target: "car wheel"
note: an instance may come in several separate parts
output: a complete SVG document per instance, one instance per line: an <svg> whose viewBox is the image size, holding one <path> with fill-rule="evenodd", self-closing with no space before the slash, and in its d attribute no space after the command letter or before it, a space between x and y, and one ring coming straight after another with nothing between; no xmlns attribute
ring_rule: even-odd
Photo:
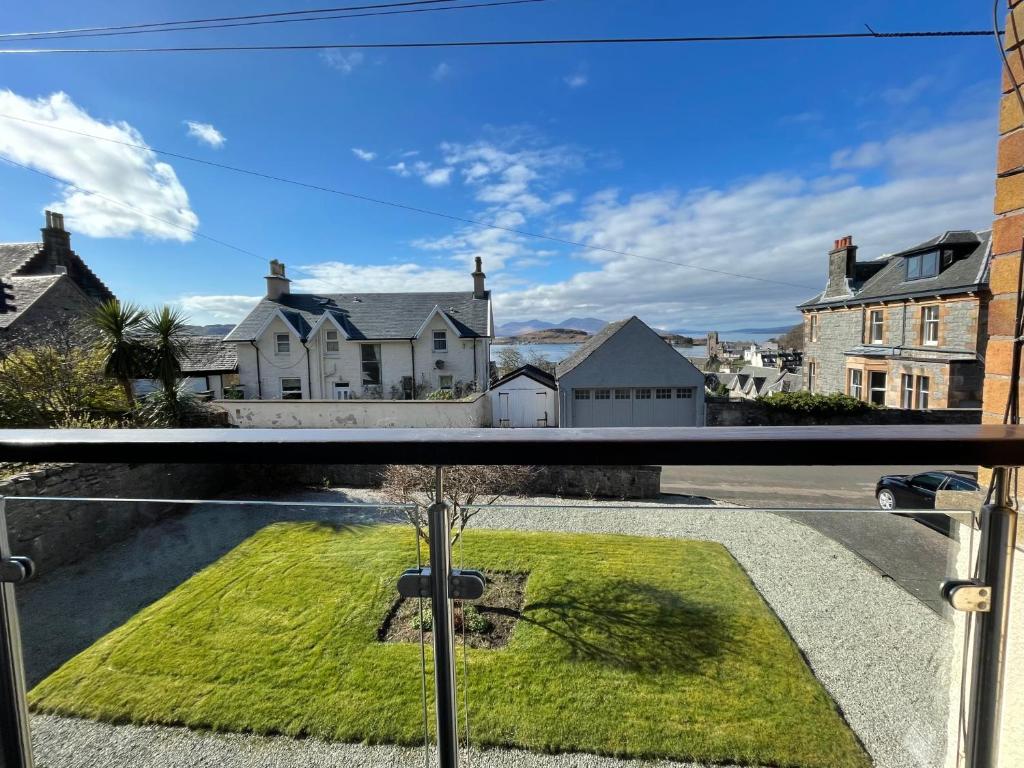
<svg viewBox="0 0 1024 768"><path fill-rule="evenodd" d="M896 508L896 504L894 495L890 489L881 489L877 495L878 506L883 510L892 510Z"/></svg>

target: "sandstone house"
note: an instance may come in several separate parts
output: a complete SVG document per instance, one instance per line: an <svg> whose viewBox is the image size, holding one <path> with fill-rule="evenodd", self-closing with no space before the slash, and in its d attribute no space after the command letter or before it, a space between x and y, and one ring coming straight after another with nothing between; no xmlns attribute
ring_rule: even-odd
<svg viewBox="0 0 1024 768"><path fill-rule="evenodd" d="M990 232L948 231L904 251L865 262L856 261L857 247L850 236L838 240L829 255L827 284L823 292L798 307L803 314L805 341L803 388L815 393L842 392L877 405L907 409L980 408L986 336Z"/></svg>

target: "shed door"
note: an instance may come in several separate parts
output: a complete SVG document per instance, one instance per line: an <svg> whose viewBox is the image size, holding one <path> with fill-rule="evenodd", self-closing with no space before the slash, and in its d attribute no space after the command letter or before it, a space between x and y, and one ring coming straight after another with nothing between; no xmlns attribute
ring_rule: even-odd
<svg viewBox="0 0 1024 768"><path fill-rule="evenodd" d="M530 389L516 389L499 392L499 413L500 425L504 427L529 428L548 425L551 415L549 411L550 392L546 390Z"/></svg>

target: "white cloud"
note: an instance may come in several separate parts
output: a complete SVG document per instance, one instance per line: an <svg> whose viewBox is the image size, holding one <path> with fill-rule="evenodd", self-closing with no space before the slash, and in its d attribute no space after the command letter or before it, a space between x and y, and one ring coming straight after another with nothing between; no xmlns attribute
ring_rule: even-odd
<svg viewBox="0 0 1024 768"><path fill-rule="evenodd" d="M351 148L351 152L359 159L368 162L373 161L377 156L376 152L356 147Z"/></svg>
<svg viewBox="0 0 1024 768"><path fill-rule="evenodd" d="M906 106L916 101L935 84L935 78L928 76L922 76L904 86L885 89L881 93L882 100L893 106Z"/></svg>
<svg viewBox="0 0 1024 768"><path fill-rule="evenodd" d="M0 152L18 162L53 175L79 187L131 205L133 210L62 184L61 199L46 206L64 212L70 229L93 237L128 237L138 234L163 239L190 241L199 222L189 203L188 195L171 165L157 159L138 130L125 122L105 123L91 116L61 92L37 99L26 98L7 90L0 90L0 113L143 147L136 148L9 120L0 120Z"/></svg>
<svg viewBox="0 0 1024 768"><path fill-rule="evenodd" d="M588 266L567 279L494 294L499 321L537 317L554 319L584 311L610 320L636 313L660 327L707 329L796 321L795 306L825 285L827 252L836 237L852 233L863 260L906 247L950 228L988 228L991 218L991 172L994 150L992 119L960 119L923 132L900 134L847 151L847 157L873 157L867 175L839 175L826 180L785 173L766 174L728 187L624 195L611 190L590 197L578 219L563 230L567 237L605 248L698 265L709 269L749 274L808 286L790 287L592 251L569 252Z"/></svg>
<svg viewBox="0 0 1024 768"><path fill-rule="evenodd" d="M260 300L262 296L228 295L187 295L178 298L177 302L188 314L191 322L199 324L214 322L239 322Z"/></svg>
<svg viewBox="0 0 1024 768"><path fill-rule="evenodd" d="M427 171L423 176L423 180L427 185L434 186L444 186L449 184L454 169L450 167L443 167Z"/></svg>
<svg viewBox="0 0 1024 768"><path fill-rule="evenodd" d="M334 49L321 52L321 58L328 66L345 75L349 75L357 68L365 62L365 54L360 51L349 51Z"/></svg>
<svg viewBox="0 0 1024 768"><path fill-rule="evenodd" d="M386 265L360 265L333 261L304 266L298 269L311 277L293 280L293 289L297 291L314 292L364 292L447 291L468 290L473 286L468 269L457 269L442 267L431 267L413 263Z"/></svg>
<svg viewBox="0 0 1024 768"><path fill-rule="evenodd" d="M441 62L434 67L431 73L432 79L439 82L447 78L453 73L453 67L446 62Z"/></svg>
<svg viewBox="0 0 1024 768"><path fill-rule="evenodd" d="M588 75L581 73L576 73L564 77L563 80L568 87L574 89L580 88L588 84L589 80Z"/></svg>
<svg viewBox="0 0 1024 768"><path fill-rule="evenodd" d="M402 177L408 177L412 175L412 172L404 161L401 161L388 167L389 170Z"/></svg>
<svg viewBox="0 0 1024 768"><path fill-rule="evenodd" d="M211 124L192 121L185 121L188 135L193 138L214 148L219 148L224 145L226 139L222 133Z"/></svg>

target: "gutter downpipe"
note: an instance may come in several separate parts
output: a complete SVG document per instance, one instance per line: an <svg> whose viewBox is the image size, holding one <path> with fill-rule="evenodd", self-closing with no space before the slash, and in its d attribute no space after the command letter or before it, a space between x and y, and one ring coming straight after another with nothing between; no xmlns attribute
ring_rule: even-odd
<svg viewBox="0 0 1024 768"><path fill-rule="evenodd" d="M310 351L309 347L305 340L299 339L306 351L307 373L307 387L309 398L309 400L313 400L312 393L312 385L311 368Z"/></svg>
<svg viewBox="0 0 1024 768"><path fill-rule="evenodd" d="M262 389L260 365L260 356L259 349L255 341L249 340L254 349L256 354L257 380L257 399L262 400Z"/></svg>
<svg viewBox="0 0 1024 768"><path fill-rule="evenodd" d="M412 400L416 400L416 389L415 366L415 357L414 338L409 338L410 347L411 361L412 383L411 390Z"/></svg>

